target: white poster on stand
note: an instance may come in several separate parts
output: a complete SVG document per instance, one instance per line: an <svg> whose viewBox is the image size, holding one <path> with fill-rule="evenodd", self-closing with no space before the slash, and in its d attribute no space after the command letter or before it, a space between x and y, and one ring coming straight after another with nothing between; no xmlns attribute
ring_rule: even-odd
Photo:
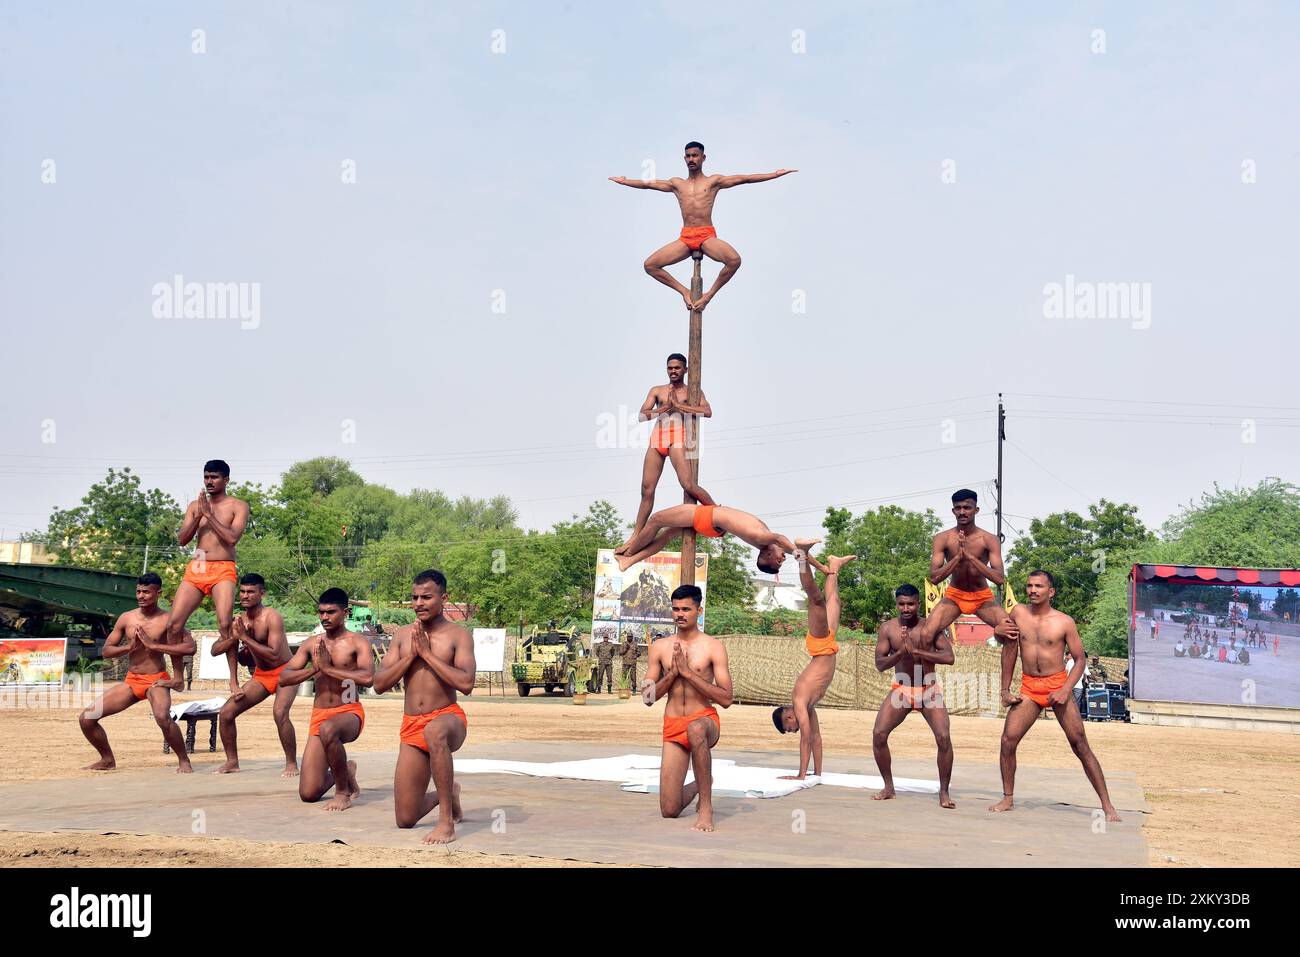
<svg viewBox="0 0 1300 957"><path fill-rule="evenodd" d="M225 655L214 657L211 653L212 646L218 641L219 635L199 637L198 642L198 667L195 680L229 680L229 666Z"/></svg>
<svg viewBox="0 0 1300 957"><path fill-rule="evenodd" d="M504 628L497 629L489 628L473 628L473 634L476 669L481 672L502 672L504 665L504 652L506 632Z"/></svg>

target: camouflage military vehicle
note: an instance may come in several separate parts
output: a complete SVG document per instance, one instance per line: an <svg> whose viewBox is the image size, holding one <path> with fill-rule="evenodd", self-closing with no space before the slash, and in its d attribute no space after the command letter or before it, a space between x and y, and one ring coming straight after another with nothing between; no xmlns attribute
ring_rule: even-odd
<svg viewBox="0 0 1300 957"><path fill-rule="evenodd" d="M534 627L527 636L517 641L515 660L511 666L511 672L520 696L528 696L532 688L540 686L549 694L558 688L568 698L579 688L587 692L592 670L592 660L578 630L557 628L552 625L545 628Z"/></svg>

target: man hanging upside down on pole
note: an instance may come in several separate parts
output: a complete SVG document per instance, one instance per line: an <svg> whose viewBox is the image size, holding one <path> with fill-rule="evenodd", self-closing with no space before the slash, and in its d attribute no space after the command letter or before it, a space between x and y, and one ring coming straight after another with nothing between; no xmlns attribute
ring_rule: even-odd
<svg viewBox="0 0 1300 957"><path fill-rule="evenodd" d="M723 175L702 173L705 157L703 145L694 140L686 145L684 157L688 172L687 178L674 177L668 180L637 180L620 176L610 177L611 181L628 187L674 193L678 200L684 225L679 238L653 253L645 260L644 269L651 277L675 290L683 299L688 310L701 312L716 294L732 277L741 265L741 257L731 245L718 238L710 217L718 191L740 185L770 180L798 171L782 169L769 173ZM692 300L690 291L670 275L665 267L685 260L697 249L724 266L711 287L697 302Z"/></svg>
<svg viewBox="0 0 1300 957"><path fill-rule="evenodd" d="M1107 821L1118 822L1122 820L1110 800L1102 769L1088 742L1072 689L1082 676L1087 659L1073 619L1050 605L1055 592L1053 577L1047 571L1035 570L1026 581L1027 604L1018 604L1010 615L1017 630L1022 669L1020 696L1013 696L1009 691L1014 669L1014 655L1009 668L1004 654L1001 679L1002 699L1008 710L1000 745L1000 763L1004 789L1002 800L991 806L989 811L1002 812L1012 810L1018 744L1036 720L1044 707L1052 706L1058 722L1098 796ZM1073 671L1066 673L1063 658L1067 647L1074 661Z"/></svg>
<svg viewBox="0 0 1300 957"><path fill-rule="evenodd" d="M759 550L756 564L759 569L769 574L778 572L786 555L796 550L788 538L772 532L768 526L754 515L737 509L716 505L683 504L665 509L650 515L644 527L616 551L616 559L622 571L661 551L684 528L694 528L698 535L706 537L720 537L729 531Z"/></svg>
<svg viewBox="0 0 1300 957"><path fill-rule="evenodd" d="M811 548L818 543L818 539L800 539L795 542L801 582L808 599L808 628L805 641L810 660L797 679L792 690L792 704L776 708L771 715L777 730L783 734L798 730L800 734L800 761L798 774L781 776L785 779L805 780L811 758L814 777L822 774L822 741L815 707L824 696L835 673L839 647L835 639L840 624L839 569L857 556L827 556L825 566L811 556ZM810 564L825 575L825 593L817 585Z"/></svg>
<svg viewBox="0 0 1300 957"><path fill-rule="evenodd" d="M668 384L652 387L639 412L639 421L657 418L644 459L640 502L634 532L640 532L653 508L657 486L662 475L665 459L670 460L684 491L701 504L708 505L716 504L706 490L691 479L684 415L711 417L711 407L702 392L700 407L688 405L688 391L685 382L687 359L679 353L673 353L667 360ZM614 554L623 554L626 544L616 550Z"/></svg>
<svg viewBox="0 0 1300 957"><path fill-rule="evenodd" d="M711 751L720 738L720 721L715 704L727 709L734 699L726 649L721 642L697 629L703 592L695 585L681 585L671 593L671 610L677 630L675 636L651 643L647 676L641 688L647 706L665 697L660 786L660 807L663 818L675 818L698 797L696 831L713 831ZM693 770L695 781L685 785L685 776L689 766Z"/></svg>

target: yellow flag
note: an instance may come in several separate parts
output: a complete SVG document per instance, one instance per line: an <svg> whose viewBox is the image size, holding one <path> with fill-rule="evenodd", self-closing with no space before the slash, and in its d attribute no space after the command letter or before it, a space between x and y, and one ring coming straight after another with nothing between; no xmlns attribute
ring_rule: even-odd
<svg viewBox="0 0 1300 957"><path fill-rule="evenodd" d="M925 615L927 616L931 614L934 608L942 597L944 590L946 590L946 583L942 588L934 584L927 579L925 583Z"/></svg>
<svg viewBox="0 0 1300 957"><path fill-rule="evenodd" d="M1008 580L1004 585L1004 591L1003 606L1006 611L1010 614L1012 610L1016 607L1018 603L1014 595L1012 587Z"/></svg>

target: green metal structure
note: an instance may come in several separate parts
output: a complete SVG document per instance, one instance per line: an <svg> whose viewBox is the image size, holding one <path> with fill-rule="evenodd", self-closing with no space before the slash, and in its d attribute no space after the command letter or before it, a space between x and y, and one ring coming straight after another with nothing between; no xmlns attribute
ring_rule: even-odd
<svg viewBox="0 0 1300 957"><path fill-rule="evenodd" d="M81 653L90 658L98 657L118 615L137 607L134 576L83 568L51 565L0 563L0 637L68 637L66 658L73 662Z"/></svg>

